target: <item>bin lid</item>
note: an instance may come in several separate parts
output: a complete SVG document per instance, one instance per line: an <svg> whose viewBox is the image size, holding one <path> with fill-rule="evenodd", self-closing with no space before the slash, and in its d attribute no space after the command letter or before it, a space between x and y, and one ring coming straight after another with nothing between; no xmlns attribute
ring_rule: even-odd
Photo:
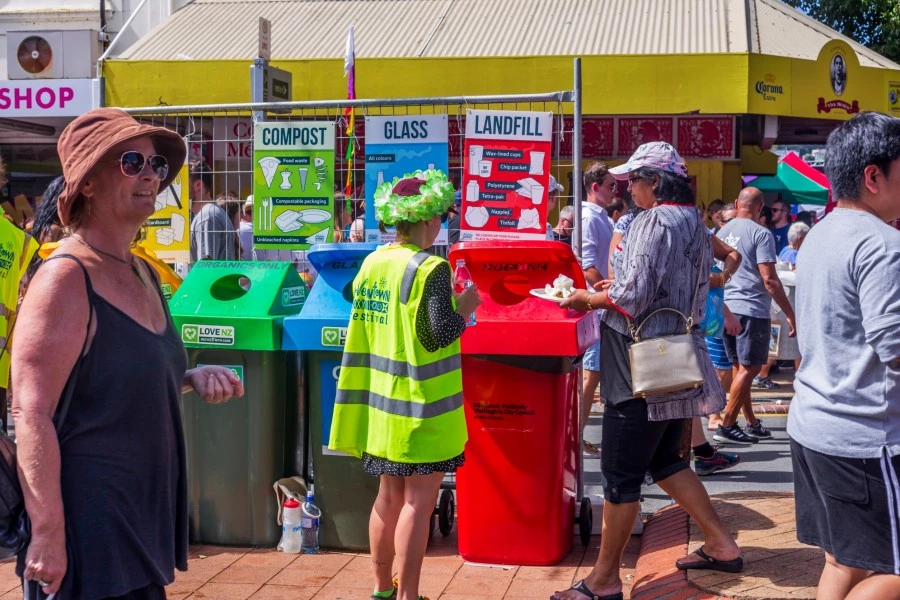
<svg viewBox="0 0 900 600"><path fill-rule="evenodd" d="M342 351L352 307L352 284L366 256L378 248L377 244L349 243L315 244L307 253L307 258L319 274L300 313L285 319L282 348L286 350L327 350Z"/></svg>
<svg viewBox="0 0 900 600"><path fill-rule="evenodd" d="M461 340L462 354L488 354L550 356L578 356L600 337L597 315L562 309L555 303L532 296L530 290L543 288L562 274L572 279L576 288L584 289L586 285L582 269L570 246L562 242L548 241L485 241L459 243L450 248L449 257L452 268L459 259L464 260L479 291L483 303L476 311L476 325L467 328Z"/></svg>
<svg viewBox="0 0 900 600"><path fill-rule="evenodd" d="M193 266L184 281L170 301L170 311L187 347L244 349L249 350L281 350L281 329L284 316L299 313L306 299L307 289L291 262L261 261L198 261Z"/></svg>

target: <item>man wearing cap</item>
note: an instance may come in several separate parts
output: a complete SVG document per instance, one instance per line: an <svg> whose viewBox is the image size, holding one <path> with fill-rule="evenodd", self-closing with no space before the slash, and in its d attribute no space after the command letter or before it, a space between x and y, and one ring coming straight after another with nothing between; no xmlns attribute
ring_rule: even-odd
<svg viewBox="0 0 900 600"><path fill-rule="evenodd" d="M238 230L238 234L241 248L241 256L242 260L253 260L253 195L248 195L242 209L241 219Z"/></svg>
<svg viewBox="0 0 900 600"><path fill-rule="evenodd" d="M555 208L557 204L559 192L564 191L564 187L558 183L554 176L550 174L549 178L548 201L546 233L546 240L554 240L556 239L553 234L553 228L549 221L550 214Z"/></svg>
<svg viewBox="0 0 900 600"><path fill-rule="evenodd" d="M581 261L587 283L590 288L608 278L608 268L609 248L613 233L614 225L606 210L616 197L616 182L605 163L596 162L585 171L583 178L586 199L582 206L582 230ZM583 429L587 422L596 391L600 383L600 342L598 341L586 351L583 360L584 375L581 425L583 438ZM598 448L592 443L584 441L583 445L586 452L593 454L599 453Z"/></svg>

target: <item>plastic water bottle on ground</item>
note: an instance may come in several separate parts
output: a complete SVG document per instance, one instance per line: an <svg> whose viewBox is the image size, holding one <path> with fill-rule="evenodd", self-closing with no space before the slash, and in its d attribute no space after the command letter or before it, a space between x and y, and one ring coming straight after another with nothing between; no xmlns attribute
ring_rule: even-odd
<svg viewBox="0 0 900 600"><path fill-rule="evenodd" d="M301 553L301 506L299 502L292 498L287 498L283 504L282 523L282 535L280 543L278 545L278 550L288 553Z"/></svg>
<svg viewBox="0 0 900 600"><path fill-rule="evenodd" d="M456 262L455 281L454 288L456 293L460 293L474 284L473 280L469 271L466 266L464 259L458 259ZM476 320L474 310L466 319L466 326L472 326L476 324Z"/></svg>
<svg viewBox="0 0 900 600"><path fill-rule="evenodd" d="M319 552L319 520L321 516L321 510L314 503L314 494L312 490L308 490L305 503L301 507L302 511L301 520L302 552L309 554L313 554Z"/></svg>

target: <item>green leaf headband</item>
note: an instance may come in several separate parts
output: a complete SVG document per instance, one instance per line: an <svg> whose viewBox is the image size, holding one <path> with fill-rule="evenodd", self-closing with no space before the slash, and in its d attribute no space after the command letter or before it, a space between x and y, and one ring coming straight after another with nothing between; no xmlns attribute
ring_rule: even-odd
<svg viewBox="0 0 900 600"><path fill-rule="evenodd" d="M430 219L447 211L454 201L454 188L443 171L432 169L424 171L416 171L401 178L396 177L390 182L385 182L377 187L374 194L376 215L377 219L387 225L394 225L401 221L413 223ZM426 183L420 186L418 195L401 196L393 192L399 181L412 178L423 179Z"/></svg>

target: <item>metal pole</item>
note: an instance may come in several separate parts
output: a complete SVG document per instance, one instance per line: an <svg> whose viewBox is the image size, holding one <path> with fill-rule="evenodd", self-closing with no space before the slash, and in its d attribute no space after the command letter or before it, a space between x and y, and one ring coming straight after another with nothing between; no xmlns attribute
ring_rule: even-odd
<svg viewBox="0 0 900 600"><path fill-rule="evenodd" d="M581 164L582 144L582 95L581 58L574 58L574 95L573 118L574 127L572 152L573 162L573 196L574 218L572 238L574 252L580 266L581 262L582 236L582 168ZM583 418L583 367L579 367L579 376L577 384L579 437L576 451L578 462L578 472L576 498L579 503L584 497L584 489L583 426L581 422Z"/></svg>
<svg viewBox="0 0 900 600"><path fill-rule="evenodd" d="M580 262L582 254L582 189L583 185L582 178L582 85L581 58L574 58L574 98L573 119L574 123L573 142L573 193L574 213L573 234L573 251Z"/></svg>

